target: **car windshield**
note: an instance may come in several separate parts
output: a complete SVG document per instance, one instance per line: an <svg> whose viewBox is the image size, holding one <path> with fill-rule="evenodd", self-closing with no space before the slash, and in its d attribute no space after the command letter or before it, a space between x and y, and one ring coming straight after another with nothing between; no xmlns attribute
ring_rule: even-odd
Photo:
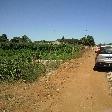
<svg viewBox="0 0 112 112"><path fill-rule="evenodd" d="M100 50L100 54L112 54L112 47L106 47Z"/></svg>

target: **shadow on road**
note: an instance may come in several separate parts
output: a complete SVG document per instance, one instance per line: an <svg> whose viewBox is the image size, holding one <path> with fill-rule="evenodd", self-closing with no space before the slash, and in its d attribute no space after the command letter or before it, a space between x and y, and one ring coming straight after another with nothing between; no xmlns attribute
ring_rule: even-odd
<svg viewBox="0 0 112 112"><path fill-rule="evenodd" d="M109 68L98 68L94 67L93 69L94 71L103 72L112 72L112 68L108 67Z"/></svg>

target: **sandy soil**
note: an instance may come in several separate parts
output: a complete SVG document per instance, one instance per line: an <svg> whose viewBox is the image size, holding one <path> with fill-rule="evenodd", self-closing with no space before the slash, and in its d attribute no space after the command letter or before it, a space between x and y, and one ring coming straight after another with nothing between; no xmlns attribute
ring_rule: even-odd
<svg viewBox="0 0 112 112"><path fill-rule="evenodd" d="M71 60L61 65L59 69L53 72L42 78L37 82L30 84L22 84L4 85L0 85L0 106L1 112L112 112L112 97L109 93L109 89L108 84L106 77L106 73L105 72L101 72L93 71L95 54L94 51L87 51L83 56L82 58L78 59Z"/></svg>

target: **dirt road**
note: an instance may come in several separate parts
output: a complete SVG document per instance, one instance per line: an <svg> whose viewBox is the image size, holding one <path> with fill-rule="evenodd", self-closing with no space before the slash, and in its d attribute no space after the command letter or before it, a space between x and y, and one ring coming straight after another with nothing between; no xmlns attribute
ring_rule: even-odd
<svg viewBox="0 0 112 112"><path fill-rule="evenodd" d="M64 87L61 92L58 102L54 102L54 106L51 106L49 111L49 109L48 108L48 112L112 112L112 98L109 94L109 90L107 80L105 75L107 74L103 72L101 72L93 71L94 61L95 55L93 51L88 52L90 53L85 54L85 56L81 59L80 60L80 64L78 68L76 69L75 70L73 65L73 67L74 68L67 72L67 69L65 74L68 74L70 77L69 81L64 84Z"/></svg>
<svg viewBox="0 0 112 112"><path fill-rule="evenodd" d="M30 84L24 84L6 85L2 85L0 86L1 90L1 96L0 94L1 101L0 105L2 110L0 112L4 112L4 110L8 112L112 112L112 97L109 93L109 89L108 84L106 77L106 73L105 72L101 72L93 71L94 61L95 55L94 51L89 51L84 54L82 58L69 61L60 66L60 68L56 71L44 78L43 78L39 80L41 81Z"/></svg>

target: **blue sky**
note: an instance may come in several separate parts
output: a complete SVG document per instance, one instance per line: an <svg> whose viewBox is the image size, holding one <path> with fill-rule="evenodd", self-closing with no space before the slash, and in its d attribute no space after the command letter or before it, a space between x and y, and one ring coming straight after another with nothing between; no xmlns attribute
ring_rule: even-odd
<svg viewBox="0 0 112 112"><path fill-rule="evenodd" d="M97 43L102 42L112 42L112 0L0 0L0 35L4 33L6 33L10 38L16 36L21 36L25 34L31 38L33 40L56 40L57 38L61 38L64 34L65 38L80 38L87 34L94 36L95 40ZM86 33L86 25L88 30Z"/></svg>

